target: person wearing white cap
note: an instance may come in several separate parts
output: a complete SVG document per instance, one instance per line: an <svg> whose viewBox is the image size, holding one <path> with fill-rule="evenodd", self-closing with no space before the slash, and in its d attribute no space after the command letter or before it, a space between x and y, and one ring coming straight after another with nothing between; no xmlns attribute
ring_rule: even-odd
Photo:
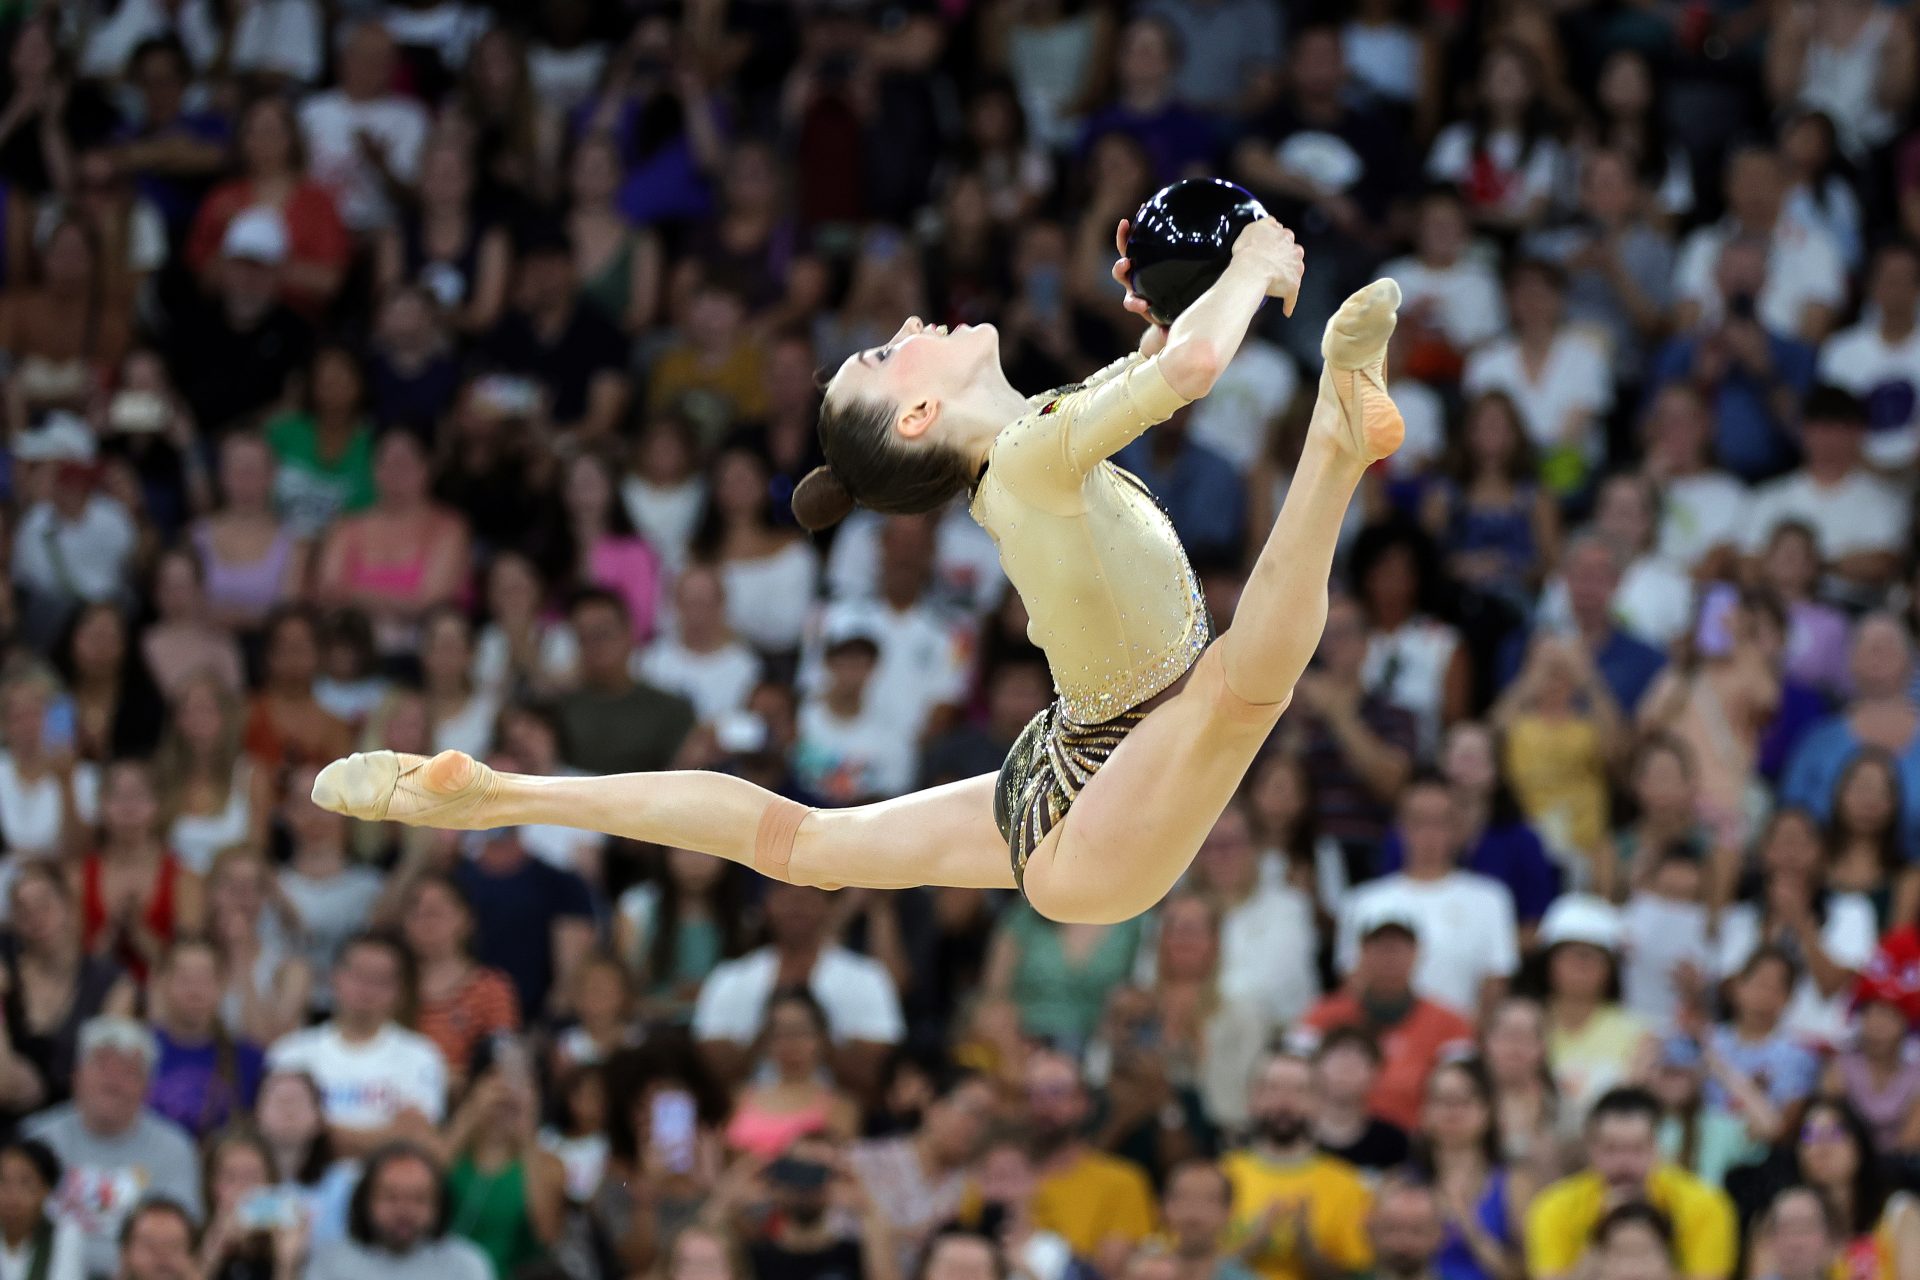
<svg viewBox="0 0 1920 1280"><path fill-rule="evenodd" d="M285 268L291 251L286 221L278 209L257 205L237 213L221 233L218 258L209 277L210 290L199 307L172 326L173 345L166 358L177 388L202 427L219 434L263 411L284 397L290 378L305 365L313 338L306 323L282 302Z"/></svg>
<svg viewBox="0 0 1920 1280"><path fill-rule="evenodd" d="M97 442L86 422L74 414L56 410L19 436L13 452L18 463L48 468L54 476L47 497L30 505L18 524L12 544L11 576L25 595L23 617L30 641L51 641L74 607L83 603L124 600L129 590L129 574L137 540L135 525L125 507L98 487Z"/></svg>
<svg viewBox="0 0 1920 1280"><path fill-rule="evenodd" d="M1458 824L1453 793L1439 777L1424 777L1410 782L1400 798L1398 825L1405 860L1403 870L1354 889L1340 928L1338 958L1340 970L1350 973L1358 957L1359 923L1367 914L1390 906L1417 923L1422 946L1413 984L1419 994L1469 1016L1496 999L1518 966L1518 932L1512 893L1503 883L1456 866Z"/></svg>
<svg viewBox="0 0 1920 1280"><path fill-rule="evenodd" d="M1547 994L1545 1000L1549 1064L1561 1099L1561 1117L1577 1124L1597 1097L1627 1079L1651 1048L1651 1031L1643 1021L1620 1005L1619 951L1623 925L1618 909L1602 898L1575 893L1556 900L1543 919L1537 942L1545 954Z"/></svg>
<svg viewBox="0 0 1920 1280"><path fill-rule="evenodd" d="M863 618L836 619L823 636L825 684L801 705L793 765L800 782L814 793L838 805L900 796L911 788L917 757L913 737L897 713L873 695L872 684L883 653L877 635Z"/></svg>
<svg viewBox="0 0 1920 1280"><path fill-rule="evenodd" d="M81 1027L72 1101L43 1111L23 1122L22 1133L45 1143L59 1158L65 1171L53 1205L55 1216L76 1226L85 1238L86 1270L91 1277L111 1276L118 1262L118 1237L128 1213L150 1193L162 1192L178 1200L196 1219L200 1213L200 1167L193 1141L183 1129L144 1106L158 1046L146 1025L127 1017L101 1015Z"/></svg>

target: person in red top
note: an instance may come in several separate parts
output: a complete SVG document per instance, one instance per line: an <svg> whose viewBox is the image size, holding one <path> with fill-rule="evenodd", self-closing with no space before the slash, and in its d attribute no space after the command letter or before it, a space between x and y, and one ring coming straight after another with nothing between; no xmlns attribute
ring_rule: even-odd
<svg viewBox="0 0 1920 1280"><path fill-rule="evenodd" d="M475 922L465 895L449 877L429 873L412 882L402 899L401 926L403 940L412 957L416 975L414 1028L437 1046L455 1083L465 1080L481 1044L494 1035L518 1031L522 1021L515 988L505 974L474 962L468 950Z"/></svg>
<svg viewBox="0 0 1920 1280"><path fill-rule="evenodd" d="M1309 1011L1299 1026L1303 1036L1315 1039L1338 1027L1357 1027L1369 1033L1379 1045L1383 1061L1368 1105L1374 1115L1410 1131L1419 1123L1425 1081L1432 1068L1451 1052L1472 1046L1474 1028L1459 1014L1413 994L1412 977L1418 953L1418 939L1413 922L1383 904L1377 916L1360 921L1360 949L1357 963L1346 988L1324 998Z"/></svg>
<svg viewBox="0 0 1920 1280"><path fill-rule="evenodd" d="M120 760L108 766L101 784L102 843L84 858L77 870L76 895L80 900L83 947L91 954L113 958L142 986L150 967L157 963L175 937L200 931L204 919L204 906L199 879L177 861L161 840L161 807L149 764L136 760Z"/></svg>
<svg viewBox="0 0 1920 1280"><path fill-rule="evenodd" d="M283 302L309 319L321 315L342 287L354 245L340 217L332 193L306 176L301 136L289 102L280 96L265 96L251 103L242 114L237 134L238 175L214 189L200 207L187 243L187 260L194 273L204 276L216 266L227 225L249 208L264 207L278 213L285 227L288 253L281 272Z"/></svg>

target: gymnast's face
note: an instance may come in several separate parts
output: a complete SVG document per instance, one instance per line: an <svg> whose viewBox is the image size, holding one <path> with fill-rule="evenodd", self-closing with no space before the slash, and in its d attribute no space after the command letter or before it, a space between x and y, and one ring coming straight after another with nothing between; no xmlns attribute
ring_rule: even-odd
<svg viewBox="0 0 1920 1280"><path fill-rule="evenodd" d="M966 416L966 406L1005 381L999 367L998 331L991 325L962 325L955 329L924 324L918 316L909 318L885 345L860 351L847 359L827 386L827 396L839 405L851 401L887 403L896 406L895 430L903 437L940 439L957 416Z"/></svg>

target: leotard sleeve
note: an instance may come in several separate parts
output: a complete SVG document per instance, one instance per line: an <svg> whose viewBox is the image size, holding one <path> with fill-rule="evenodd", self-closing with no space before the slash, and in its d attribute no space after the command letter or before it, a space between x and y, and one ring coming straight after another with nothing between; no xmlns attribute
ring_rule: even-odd
<svg viewBox="0 0 1920 1280"><path fill-rule="evenodd" d="M1170 387L1156 360L1134 354L1099 371L1080 386L1043 404L1004 431L995 445L992 464L1013 488L1029 491L1075 492L1088 473L1153 425L1163 421L1189 402Z"/></svg>

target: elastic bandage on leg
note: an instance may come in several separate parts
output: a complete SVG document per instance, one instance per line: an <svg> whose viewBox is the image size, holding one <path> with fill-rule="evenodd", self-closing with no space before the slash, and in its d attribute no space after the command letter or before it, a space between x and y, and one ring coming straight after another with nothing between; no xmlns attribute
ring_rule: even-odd
<svg viewBox="0 0 1920 1280"><path fill-rule="evenodd" d="M776 797L769 802L758 823L753 854L753 866L760 873L772 879L790 883L789 865L799 827L814 810L785 797Z"/></svg>

